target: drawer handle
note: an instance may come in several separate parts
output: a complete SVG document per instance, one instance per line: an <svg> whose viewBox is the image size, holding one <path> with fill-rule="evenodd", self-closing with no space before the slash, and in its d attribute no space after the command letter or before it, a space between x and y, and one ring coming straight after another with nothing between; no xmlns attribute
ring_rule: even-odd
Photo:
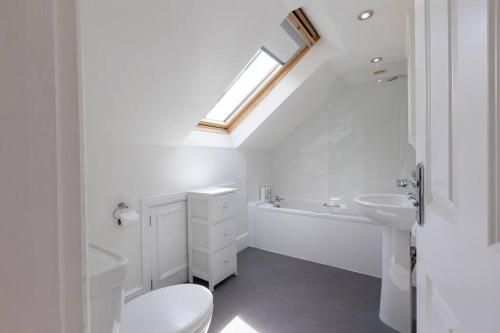
<svg viewBox="0 0 500 333"><path fill-rule="evenodd" d="M223 205L223 209L225 209L229 208L229 206L227 202L226 201Z"/></svg>
<svg viewBox="0 0 500 333"><path fill-rule="evenodd" d="M225 263L229 263L230 260L229 257L226 257L224 260Z"/></svg>
<svg viewBox="0 0 500 333"><path fill-rule="evenodd" d="M223 237L228 237L229 236L229 232L227 231L225 231L223 235L225 236Z"/></svg>

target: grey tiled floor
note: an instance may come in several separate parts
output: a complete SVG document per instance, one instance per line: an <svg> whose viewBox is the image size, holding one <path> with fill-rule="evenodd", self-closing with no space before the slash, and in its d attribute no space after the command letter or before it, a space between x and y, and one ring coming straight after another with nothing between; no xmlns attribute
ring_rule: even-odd
<svg viewBox="0 0 500 333"><path fill-rule="evenodd" d="M217 286L214 293L214 309L212 322L209 333L219 333L237 316L259 333L330 332L367 332L371 333L395 331L383 324L378 317L380 290L380 279L328 266L297 259L249 247L238 255L238 276L229 278Z"/></svg>

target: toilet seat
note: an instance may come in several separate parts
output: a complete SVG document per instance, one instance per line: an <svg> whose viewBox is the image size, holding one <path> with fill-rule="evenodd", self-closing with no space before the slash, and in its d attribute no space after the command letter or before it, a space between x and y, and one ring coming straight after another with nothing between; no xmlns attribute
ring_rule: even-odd
<svg viewBox="0 0 500 333"><path fill-rule="evenodd" d="M159 289L138 297L124 305L121 324L121 332L124 333L199 333L206 332L210 323L213 307L213 297L209 290L199 285L187 284L182 284Z"/></svg>

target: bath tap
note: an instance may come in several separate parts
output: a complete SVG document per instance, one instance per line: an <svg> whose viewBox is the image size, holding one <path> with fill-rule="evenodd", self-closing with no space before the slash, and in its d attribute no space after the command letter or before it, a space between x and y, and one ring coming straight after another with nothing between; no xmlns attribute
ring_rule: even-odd
<svg viewBox="0 0 500 333"><path fill-rule="evenodd" d="M280 202L284 200L284 198L277 195L276 195L274 200L273 200L270 202L274 205L272 206L279 208L280 206Z"/></svg>
<svg viewBox="0 0 500 333"><path fill-rule="evenodd" d="M325 207L332 208L342 208L341 202L342 204L342 200L343 202L342 198L330 198L328 202L323 203L324 208Z"/></svg>
<svg viewBox="0 0 500 333"><path fill-rule="evenodd" d="M323 206L331 208L341 208L342 206L338 203L329 202L325 202L324 204L323 202Z"/></svg>

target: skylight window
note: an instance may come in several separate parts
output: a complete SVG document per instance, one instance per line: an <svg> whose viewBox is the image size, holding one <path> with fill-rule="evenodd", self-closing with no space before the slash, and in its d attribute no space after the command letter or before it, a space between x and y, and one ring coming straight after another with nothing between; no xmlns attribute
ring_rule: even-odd
<svg viewBox="0 0 500 333"><path fill-rule="evenodd" d="M297 46L295 53L284 63L277 58L265 48L260 48L250 61L231 83L207 115L198 123L198 128L208 130L214 130L219 132L230 133L235 129L280 82L321 37L317 32L301 8L289 13L287 17L280 25Z"/></svg>
<svg viewBox="0 0 500 333"><path fill-rule="evenodd" d="M233 81L229 87L203 120L207 122L214 122L223 125L228 124L232 118L238 115L246 101L262 87L283 65L283 64L262 47L254 56L239 75Z"/></svg>

